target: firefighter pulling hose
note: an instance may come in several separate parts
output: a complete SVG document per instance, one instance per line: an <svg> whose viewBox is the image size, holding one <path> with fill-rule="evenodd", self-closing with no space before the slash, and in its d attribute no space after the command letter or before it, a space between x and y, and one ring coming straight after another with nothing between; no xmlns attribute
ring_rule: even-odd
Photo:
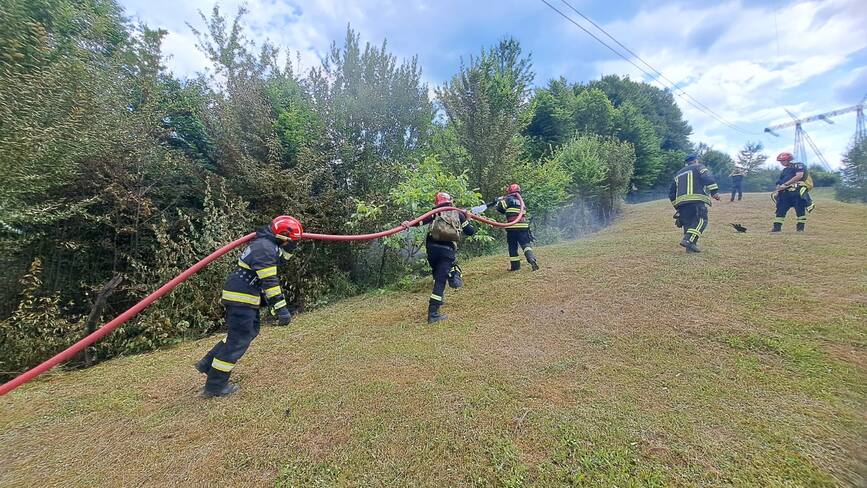
<svg viewBox="0 0 867 488"><path fill-rule="evenodd" d="M257 233L250 233L218 249L165 284L117 317L63 351L0 386L0 397L60 364L71 359L88 347L101 339L129 320L193 275L214 261L235 248L257 239ZM499 228L510 228L514 223L502 223L476 215L469 211L448 205L435 208L425 214L391 229L377 233L357 235L337 235L306 233L301 230L300 239L327 241L367 241L396 234L402 232L439 213L449 211L457 211L466 218ZM521 198L521 210L519 217L524 216L524 204ZM214 349L214 358L219 357L217 344ZM302 224L293 218L300 228ZM251 324L251 330L255 330L256 326Z"/></svg>

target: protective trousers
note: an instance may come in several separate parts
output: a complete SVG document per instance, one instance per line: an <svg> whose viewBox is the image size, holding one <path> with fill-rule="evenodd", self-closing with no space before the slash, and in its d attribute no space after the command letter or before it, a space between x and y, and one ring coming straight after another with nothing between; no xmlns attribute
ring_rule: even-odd
<svg viewBox="0 0 867 488"><path fill-rule="evenodd" d="M428 261L431 268L433 279L433 287L429 302L429 310L436 311L444 301L444 293L449 274L456 261L456 251L454 247L450 245L432 244L428 243L426 247Z"/></svg>
<svg viewBox="0 0 867 488"><path fill-rule="evenodd" d="M228 382L229 377L237 362L245 353L253 340L260 332L260 317L258 308L242 306L226 305L226 320L228 331L226 338L219 342L200 360L199 364L206 367L211 366L207 370L207 379L205 385L205 391L212 393L219 393Z"/></svg>
<svg viewBox="0 0 867 488"><path fill-rule="evenodd" d="M737 195L737 200L741 200L742 198L743 191L742 190L742 182L732 183L731 198L730 202L735 200L735 196Z"/></svg>
<svg viewBox="0 0 867 488"><path fill-rule="evenodd" d="M807 218L806 211L807 203L801 196L797 187L781 191L776 194L776 213L773 222L773 231L778 232L781 230L789 209L794 208L796 213L797 219L796 229L799 231L804 231Z"/></svg>
<svg viewBox="0 0 867 488"><path fill-rule="evenodd" d="M507 229L506 231L511 270L520 270L521 259L518 253L519 246L524 251L525 257L529 263L534 264L536 260L533 250L530 246L531 241L529 229Z"/></svg>
<svg viewBox="0 0 867 488"><path fill-rule="evenodd" d="M684 239L696 244L708 225L708 213L706 204L702 202L688 202L677 207L684 232Z"/></svg>

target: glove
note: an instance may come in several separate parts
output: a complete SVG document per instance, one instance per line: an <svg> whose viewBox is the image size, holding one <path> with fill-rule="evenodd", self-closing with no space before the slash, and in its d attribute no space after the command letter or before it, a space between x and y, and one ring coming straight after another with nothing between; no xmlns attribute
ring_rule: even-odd
<svg viewBox="0 0 867 488"><path fill-rule="evenodd" d="M284 326L288 325L291 321L291 314L287 307L281 307L277 312L278 319L278 323L280 326Z"/></svg>
<svg viewBox="0 0 867 488"><path fill-rule="evenodd" d="M674 216L673 214L674 222L675 226L678 228L682 228L682 223L680 220L680 216L679 212L675 212Z"/></svg>

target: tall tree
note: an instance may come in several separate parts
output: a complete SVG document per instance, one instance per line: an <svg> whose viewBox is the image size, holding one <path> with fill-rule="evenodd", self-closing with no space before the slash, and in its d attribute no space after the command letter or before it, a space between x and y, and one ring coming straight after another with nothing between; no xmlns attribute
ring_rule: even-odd
<svg viewBox="0 0 867 488"><path fill-rule="evenodd" d="M400 168L407 164L406 158L428 142L433 115L433 107L428 98L428 87L421 80L421 71L416 57L400 62L389 51L385 40L378 48L368 43L362 46L359 33L348 27L342 48L334 43L322 67L313 69L306 82L317 114L324 122L325 136L332 152L331 167L342 190L355 197L362 198L374 195L385 195L396 183Z"/></svg>
<svg viewBox="0 0 867 488"><path fill-rule="evenodd" d="M756 142L748 141L745 144L743 149L738 152L737 159L737 164L743 168L744 168L747 174L754 173L763 167L768 157L767 155L763 153L764 147L762 143L757 141Z"/></svg>
<svg viewBox="0 0 867 488"><path fill-rule="evenodd" d="M657 180L664 164L660 147L659 138L653 128L652 124L630 102L626 102L617 109L614 125L616 137L623 141L630 142L634 147L636 159L634 172L632 176L632 184L638 188L643 189L652 187Z"/></svg>
<svg viewBox="0 0 867 488"><path fill-rule="evenodd" d="M727 181L725 178L729 175L734 168L734 161L729 155L720 151L714 149L710 146L704 143L700 143L696 145L694 152L699 156L702 163L707 166L721 184Z"/></svg>
<svg viewBox="0 0 867 488"><path fill-rule="evenodd" d="M632 104L644 118L649 121L660 141L660 149L665 150L684 152L690 150L689 136L693 131L684 118L671 93L643 82L637 82L625 77L614 75L606 75L599 80L588 83L587 88L598 88L605 92L614 105L618 107L628 102Z"/></svg>
<svg viewBox="0 0 867 488"><path fill-rule="evenodd" d="M843 158L842 175L842 180L837 190L838 199L849 201L858 201L867 203L867 137L853 144L846 153Z"/></svg>
<svg viewBox="0 0 867 488"><path fill-rule="evenodd" d="M483 49L478 57L471 57L468 66L462 62L460 72L436 91L450 124L454 129L458 144L465 149L468 160L464 162L451 162L463 167L452 168L469 170L470 183L487 195L493 194L501 190L517 161L521 149L519 135L528 122L529 88L534 77L530 57L523 56L519 42L511 38L500 41L498 45L490 49Z"/></svg>

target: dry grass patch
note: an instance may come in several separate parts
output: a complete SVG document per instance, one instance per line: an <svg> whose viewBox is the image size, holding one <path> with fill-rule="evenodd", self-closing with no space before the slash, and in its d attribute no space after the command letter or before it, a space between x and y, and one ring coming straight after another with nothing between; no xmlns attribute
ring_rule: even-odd
<svg viewBox="0 0 867 488"><path fill-rule="evenodd" d="M629 206L617 225L582 240L537 248L543 270L506 273L504 255L465 262L466 287L447 291L448 322L429 327L423 323L428 284L353 298L300 317L290 328L266 328L236 369L242 392L228 399L205 401L195 396L203 381L190 365L214 340L200 341L149 354L110 361L88 370L57 374L12 393L0 402L0 486L178 486L201 485L254 486L857 486L865 484L867 421L867 315L867 208L820 198L805 235L795 235L792 220L783 235L767 235L773 213L766 195L748 194L741 203L714 205L703 254L684 254L666 202ZM746 224L748 234L736 234L726 223Z"/></svg>

